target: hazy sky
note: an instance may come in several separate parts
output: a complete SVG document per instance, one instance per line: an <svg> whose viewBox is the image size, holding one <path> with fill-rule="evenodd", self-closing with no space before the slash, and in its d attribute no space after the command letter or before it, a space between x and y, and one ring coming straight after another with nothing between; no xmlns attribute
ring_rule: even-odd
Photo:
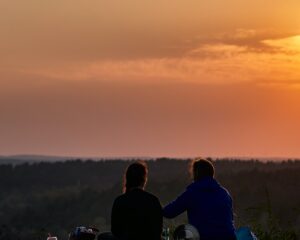
<svg viewBox="0 0 300 240"><path fill-rule="evenodd" d="M299 0L226 0L125 0L44 0L0 0L0 155L17 154L41 154L83 156L225 156L300 157L300 35Z"/></svg>

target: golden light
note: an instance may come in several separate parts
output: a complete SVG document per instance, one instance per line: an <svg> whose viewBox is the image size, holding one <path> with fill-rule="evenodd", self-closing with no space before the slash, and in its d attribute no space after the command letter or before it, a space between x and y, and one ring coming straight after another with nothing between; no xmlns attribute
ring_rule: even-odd
<svg viewBox="0 0 300 240"><path fill-rule="evenodd" d="M277 39L268 40L262 41L266 44L270 46L279 48L284 51L286 51L292 53L300 53L300 35L295 35L297 36L287 37L289 38Z"/></svg>

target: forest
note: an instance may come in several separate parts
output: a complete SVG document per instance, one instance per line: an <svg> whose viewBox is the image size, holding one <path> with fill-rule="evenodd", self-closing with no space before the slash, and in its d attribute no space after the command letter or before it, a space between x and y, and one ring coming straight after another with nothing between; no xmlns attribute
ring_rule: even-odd
<svg viewBox="0 0 300 240"><path fill-rule="evenodd" d="M68 233L78 226L94 226L105 232L110 229L110 212L114 199L122 193L122 182L124 171L133 160L112 159L106 160L97 160L66 159L65 161L47 162L22 162L14 165L5 160L0 165L0 240L46 240L48 233L57 236L59 240L68 240ZM233 198L235 223L236 227L249 225L260 239L291 240L300 239L300 160L272 161L263 162L255 159L249 160L227 159L211 159L215 166L217 180L228 189ZM147 161L149 169L149 177L146 190L158 196L163 206L180 194L191 181L188 171L190 159L174 159L160 158ZM186 216L184 214L174 220L165 220L164 225L172 229L179 224L186 222Z"/></svg>

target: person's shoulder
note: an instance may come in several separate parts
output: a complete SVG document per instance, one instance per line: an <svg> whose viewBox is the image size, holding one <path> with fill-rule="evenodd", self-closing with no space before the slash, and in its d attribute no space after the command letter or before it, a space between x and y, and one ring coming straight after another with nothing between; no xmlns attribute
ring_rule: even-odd
<svg viewBox="0 0 300 240"><path fill-rule="evenodd" d="M143 194L149 199L153 201L159 202L159 201L158 197L151 193L147 191L143 191Z"/></svg>
<svg viewBox="0 0 300 240"><path fill-rule="evenodd" d="M222 193L222 194L224 198L225 199L226 199L232 202L232 197L230 193L224 186L220 185L219 184L219 188Z"/></svg>
<svg viewBox="0 0 300 240"><path fill-rule="evenodd" d="M220 186L220 187L224 193L226 195L231 198L231 194L230 193L224 186Z"/></svg>
<svg viewBox="0 0 300 240"><path fill-rule="evenodd" d="M144 195L150 198L157 199L158 199L155 195L150 192L146 191L143 191L143 194L146 194Z"/></svg>
<svg viewBox="0 0 300 240"><path fill-rule="evenodd" d="M117 196L114 201L114 204L117 204L124 201L126 198L126 194L122 194L118 196Z"/></svg>
<svg viewBox="0 0 300 240"><path fill-rule="evenodd" d="M200 184L196 181L195 181L191 183L186 187L186 191L192 191L196 188L198 188L196 187Z"/></svg>

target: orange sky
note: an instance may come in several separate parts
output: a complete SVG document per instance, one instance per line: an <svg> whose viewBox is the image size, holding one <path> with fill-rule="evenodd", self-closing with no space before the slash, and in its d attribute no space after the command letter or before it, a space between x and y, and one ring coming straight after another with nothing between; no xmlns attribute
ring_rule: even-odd
<svg viewBox="0 0 300 240"><path fill-rule="evenodd" d="M85 1L73 0L47 1L29 0L25 1L1 0L0 7L0 154L41 154L83 156L223 156L300 157L300 55L300 23L299 16L300 2L296 0L278 1L212 0L208 1L190 0L171 0Z"/></svg>

